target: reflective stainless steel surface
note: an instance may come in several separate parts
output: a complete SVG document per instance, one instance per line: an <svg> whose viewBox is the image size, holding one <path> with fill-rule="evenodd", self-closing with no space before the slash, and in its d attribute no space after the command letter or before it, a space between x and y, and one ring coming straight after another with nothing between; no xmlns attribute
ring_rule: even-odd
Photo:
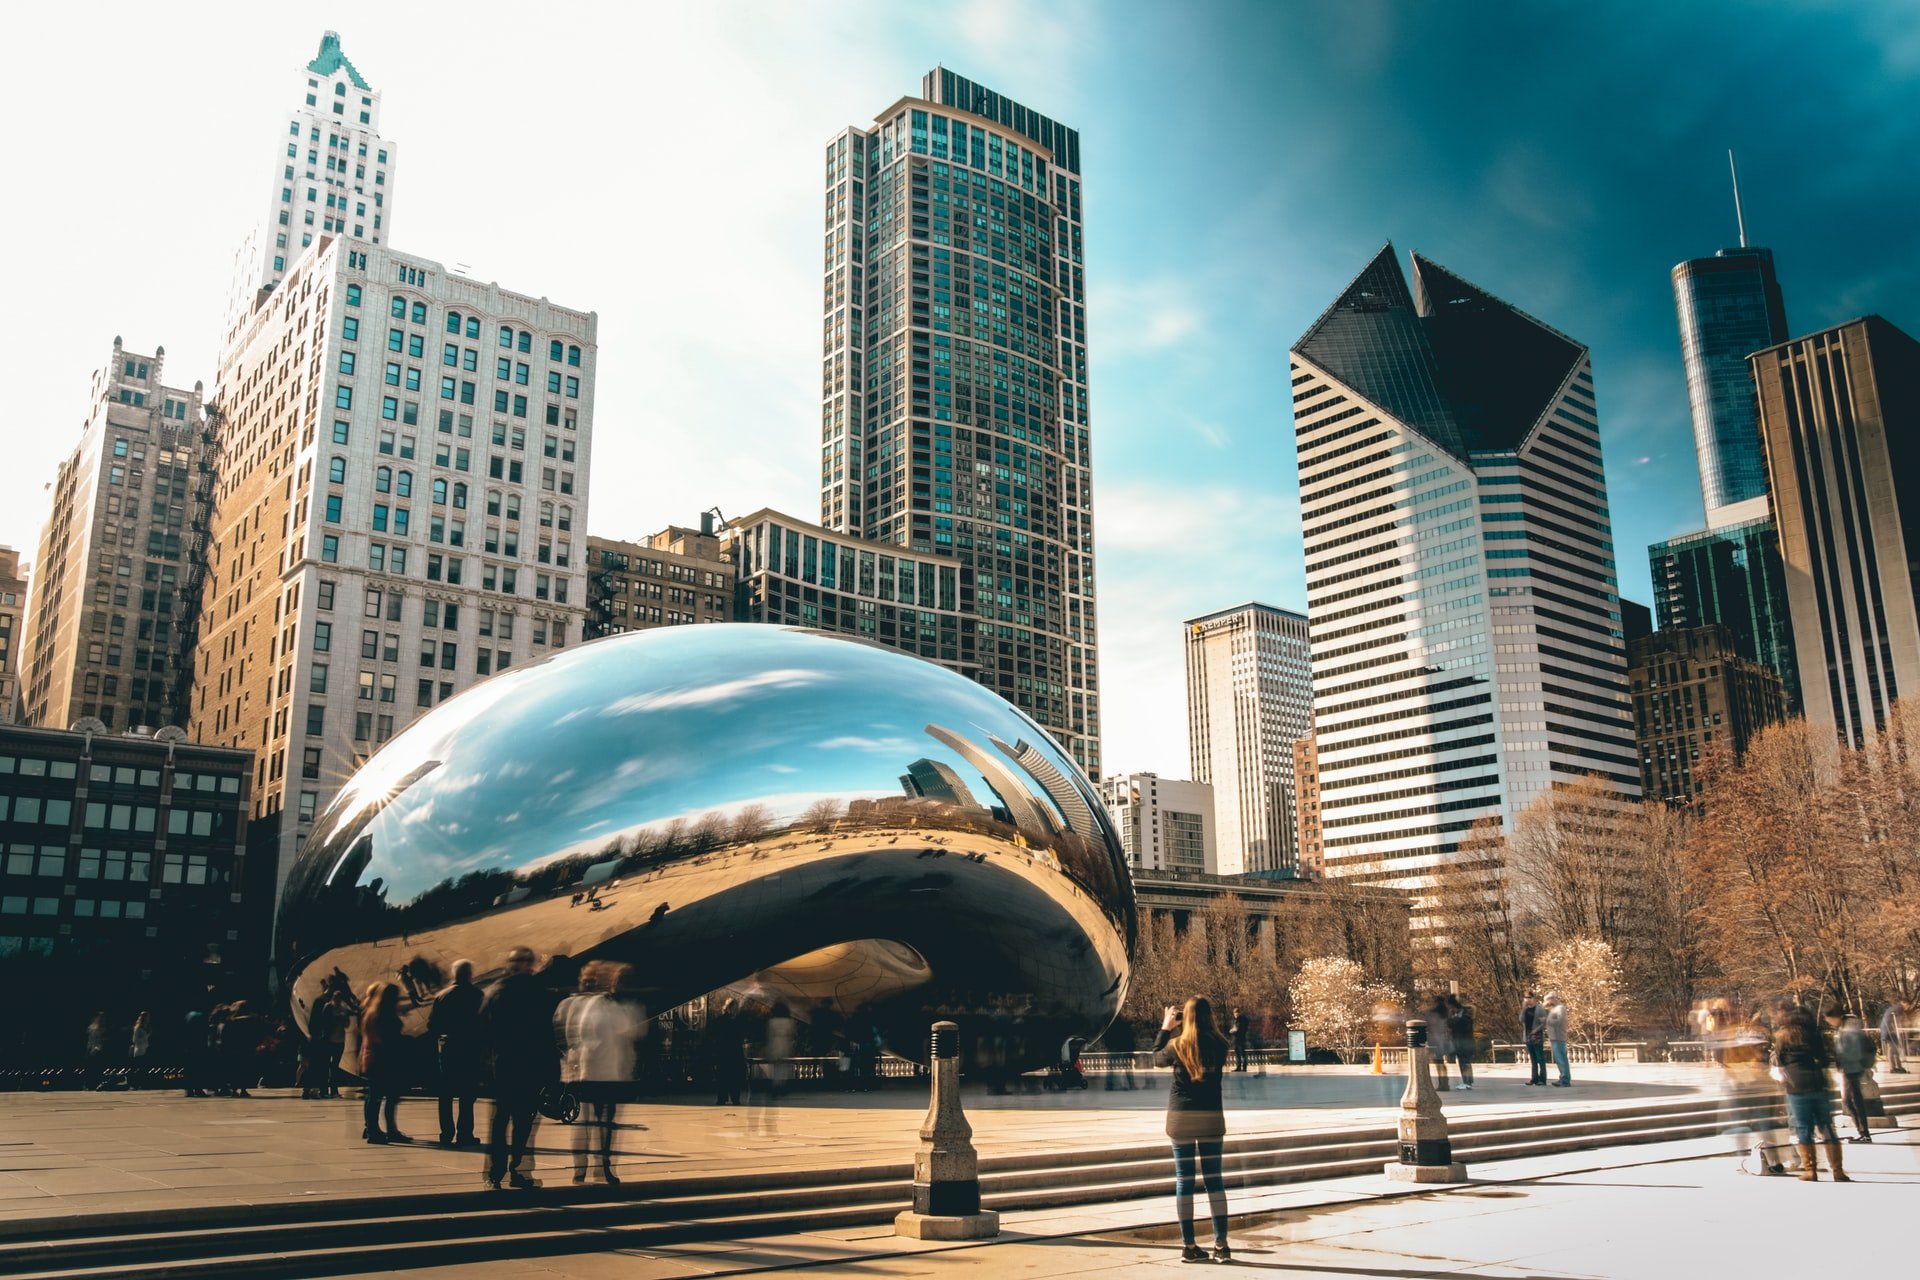
<svg viewBox="0 0 1920 1280"><path fill-rule="evenodd" d="M1025 1009L1026 1062L1051 1062L1066 1034L1098 1035L1122 999L1137 926L1133 893L1119 841L1086 777L1032 721L988 690L926 661L842 638L764 625L669 628L608 638L496 676L421 718L374 756L319 819L291 874L280 909L281 966L301 1025L324 983L340 974L359 992L373 979L401 980L409 1031L423 1028L432 996L458 958L472 959L483 986L498 977L506 949L632 963L642 996L655 1011L746 982L791 999L801 1017L821 1006L872 1017L897 1051L923 1054L930 1021L996 1001Z"/></svg>

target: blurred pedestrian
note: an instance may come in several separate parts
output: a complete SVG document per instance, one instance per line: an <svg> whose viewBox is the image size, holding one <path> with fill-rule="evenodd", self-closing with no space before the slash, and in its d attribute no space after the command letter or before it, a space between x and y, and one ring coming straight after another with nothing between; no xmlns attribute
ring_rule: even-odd
<svg viewBox="0 0 1920 1280"><path fill-rule="evenodd" d="M1134 1056L1136 1049L1136 1040L1132 1025L1122 1016L1115 1019L1101 1038L1111 1056L1111 1063L1106 1074L1105 1087L1110 1090L1117 1088L1132 1090L1136 1087L1134 1071Z"/></svg>
<svg viewBox="0 0 1920 1280"><path fill-rule="evenodd" d="M595 1149L601 1174L607 1184L619 1183L612 1164L612 1145L618 1101L632 1087L637 1059L636 1044L646 1029L643 1016L618 995L628 967L604 961L593 961L581 968L579 992L561 1001L554 1016L554 1029L565 1045L560 1074L582 1105L582 1114L574 1132L574 1183L586 1181L589 1147Z"/></svg>
<svg viewBox="0 0 1920 1280"><path fill-rule="evenodd" d="M428 1027L436 1052L439 1141L442 1146L477 1146L474 1124L474 1108L479 1086L482 1053L480 1015L483 996L472 980L473 964L464 958L453 965L451 984L438 993L429 1014Z"/></svg>
<svg viewBox="0 0 1920 1280"><path fill-rule="evenodd" d="M541 1089L556 1078L556 1060L552 1023L553 1004L545 984L534 972L535 955L531 949L517 945L507 953L506 972L485 1000L481 1013L482 1032L490 1055L494 1098L489 1128L488 1159L484 1176L487 1187L498 1189L504 1180L514 1188L530 1188L539 1185L523 1168L534 1128Z"/></svg>
<svg viewBox="0 0 1920 1280"><path fill-rule="evenodd" d="M1439 1091L1450 1091L1447 1064L1453 1055L1453 1042L1448 1020L1449 1011L1445 996L1435 995L1424 1012L1429 1050L1429 1060L1435 1074L1435 1088Z"/></svg>
<svg viewBox="0 0 1920 1280"><path fill-rule="evenodd" d="M1888 1001L1878 1025L1881 1041L1881 1050L1887 1060L1889 1072L1903 1074L1907 1072L1905 1065L1906 1049L1903 1038L1904 1032L1902 1016L1905 1011L1903 1003L1897 999Z"/></svg>
<svg viewBox="0 0 1920 1280"><path fill-rule="evenodd" d="M1221 1087L1230 1047L1215 1025L1208 999L1193 995L1180 1007L1166 1005L1154 1048L1155 1064L1173 1069L1165 1129L1174 1151L1176 1207L1182 1237L1184 1262L1205 1262L1209 1255L1196 1244L1193 1197L1196 1171L1207 1192L1214 1236L1213 1261L1226 1262L1232 1258L1227 1235L1227 1211L1222 1170L1224 1127Z"/></svg>
<svg viewBox="0 0 1920 1280"><path fill-rule="evenodd" d="M266 1023L250 1000L236 1000L226 1007L225 1017L218 1022L220 1074L224 1084L222 1095L246 1099L251 1096L250 1089L261 1079L258 1052L268 1030Z"/></svg>
<svg viewBox="0 0 1920 1280"><path fill-rule="evenodd" d="M97 1091L105 1087L106 1082L105 1075L108 1056L108 1038L109 1028L105 1011L97 1011L86 1027L85 1054L85 1073L82 1083Z"/></svg>
<svg viewBox="0 0 1920 1280"><path fill-rule="evenodd" d="M705 1043L714 1078L715 1105L740 1105L747 1075L748 1061L741 1027L737 1013L737 1001L730 996L723 1000L717 1013L709 1018L705 1031Z"/></svg>
<svg viewBox="0 0 1920 1280"><path fill-rule="evenodd" d="M1234 1071L1244 1073L1247 1069L1247 1055L1250 1026L1248 1017L1241 1008L1236 1006L1232 1010L1229 1027L1234 1057Z"/></svg>
<svg viewBox="0 0 1920 1280"><path fill-rule="evenodd" d="M147 1060L151 1049L152 1027L150 1012L143 1010L137 1015L130 1034L128 1082L129 1089L141 1088L147 1069Z"/></svg>
<svg viewBox="0 0 1920 1280"><path fill-rule="evenodd" d="M183 1060L183 1076L184 1096L191 1098L206 1098L209 1026L206 1013L199 1009L189 1009L183 1017L181 1048Z"/></svg>
<svg viewBox="0 0 1920 1280"><path fill-rule="evenodd" d="M1545 999L1544 1033L1560 1078L1552 1083L1552 1087L1571 1087L1570 1061L1567 1040L1568 1008L1556 992L1548 992Z"/></svg>
<svg viewBox="0 0 1920 1280"><path fill-rule="evenodd" d="M749 1132L759 1132L769 1136L777 1132L777 1107L780 1096L785 1093L791 1076L796 1032L796 1025L784 1001L775 1001L764 1028L762 1060L756 1072L755 1087L750 1091Z"/></svg>
<svg viewBox="0 0 1920 1280"><path fill-rule="evenodd" d="M1543 1086L1547 1084L1545 1034L1545 1013L1536 994L1528 993L1524 998L1521 1016L1524 1043L1530 1068L1529 1086Z"/></svg>
<svg viewBox="0 0 1920 1280"><path fill-rule="evenodd" d="M1459 1070L1462 1090L1471 1091L1475 1085L1473 1069L1475 1028L1473 1011L1451 993L1446 997L1447 1013L1446 1022L1455 1062Z"/></svg>
<svg viewBox="0 0 1920 1280"><path fill-rule="evenodd" d="M1842 1094L1843 1104L1857 1131L1852 1141L1856 1143L1872 1143L1870 1116L1863 1084L1875 1066L1876 1050L1859 1016L1847 1015L1834 1039L1834 1058L1843 1080Z"/></svg>
<svg viewBox="0 0 1920 1280"><path fill-rule="evenodd" d="M375 980L365 992L361 1028L360 1073L363 1080L363 1140L371 1144L408 1143L413 1139L398 1129L396 1119L397 1105L406 1080L404 1033L399 1008L401 991L395 983ZM385 1128L381 1127L383 1107Z"/></svg>
<svg viewBox="0 0 1920 1280"><path fill-rule="evenodd" d="M330 1038L333 1023L339 1016L330 992L323 990L309 1011L297 1082L303 1099L326 1098L331 1082L333 1061L338 1052Z"/></svg>
<svg viewBox="0 0 1920 1280"><path fill-rule="evenodd" d="M1796 1003L1785 1003L1775 1022L1772 1045L1773 1063L1785 1088L1789 1121L1794 1131L1801 1165L1800 1181L1816 1181L1815 1134L1824 1134L1824 1145L1834 1182L1850 1182L1842 1167L1841 1148L1834 1123L1828 1072L1834 1061L1823 1030L1809 1013Z"/></svg>

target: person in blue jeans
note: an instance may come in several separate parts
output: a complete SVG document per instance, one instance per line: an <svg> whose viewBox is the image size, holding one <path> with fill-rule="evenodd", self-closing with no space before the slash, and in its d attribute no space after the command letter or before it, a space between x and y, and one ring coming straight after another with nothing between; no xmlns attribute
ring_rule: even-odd
<svg viewBox="0 0 1920 1280"><path fill-rule="evenodd" d="M1570 1065L1566 1036L1568 1017L1567 1006L1556 993L1550 992L1545 997L1544 1031L1560 1078L1553 1083L1553 1087L1571 1087Z"/></svg>
<svg viewBox="0 0 1920 1280"><path fill-rule="evenodd" d="M1231 1261L1222 1168L1224 1129L1221 1086L1230 1046L1215 1024L1209 1000L1194 995L1180 1008L1166 1006L1154 1050L1155 1065L1171 1067L1174 1079L1169 1094L1166 1129L1174 1151L1176 1204L1183 1242L1182 1262L1207 1262L1210 1255L1196 1244L1193 1199L1196 1169L1207 1193L1214 1234L1213 1262Z"/></svg>

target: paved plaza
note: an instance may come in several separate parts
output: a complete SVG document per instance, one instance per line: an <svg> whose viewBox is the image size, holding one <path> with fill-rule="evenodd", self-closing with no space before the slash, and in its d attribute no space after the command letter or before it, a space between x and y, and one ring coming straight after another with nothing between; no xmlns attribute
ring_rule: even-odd
<svg viewBox="0 0 1920 1280"><path fill-rule="evenodd" d="M1659 1277L1688 1275L1738 1259L1772 1270L1828 1267L1857 1242L1856 1261L1889 1260L1913 1248L1905 1228L1920 1184L1920 1126L1845 1148L1852 1185L1744 1175L1725 1137L1605 1148L1475 1165L1466 1186L1415 1190L1373 1174L1234 1192L1236 1265L1299 1276ZM315 1102L272 1090L248 1099L184 1099L175 1094L0 1094L0 1213L9 1219L153 1210L157 1226L195 1206L266 1204L297 1198L473 1191L480 1157L431 1145L375 1148L359 1142L355 1101ZM999 1240L963 1247L898 1239L884 1225L826 1229L767 1238L700 1242L386 1272L371 1249L363 1273L468 1280L645 1280L800 1270L815 1276L881 1277L962 1274L1033 1277L1151 1274L1180 1264L1169 1195L1135 1201L1007 1213ZM799 1095L770 1115L687 1100L637 1104L623 1112L618 1171L640 1197L649 1178L888 1164L910 1158L926 1094L904 1086L882 1095ZM1165 1081L1158 1090L990 1097L969 1088L966 1101L982 1157L1160 1142ZM1318 1069L1230 1080L1229 1125L1234 1135L1378 1128L1395 1114L1401 1081L1355 1069ZM1475 1091L1447 1095L1448 1115L1521 1115L1713 1094L1718 1076L1710 1067L1618 1064L1589 1069L1573 1091L1528 1089L1513 1070L1485 1069ZM548 1123L536 1139L543 1179L567 1180L571 1129ZM434 1135L431 1101L404 1103L400 1124L422 1139Z"/></svg>
<svg viewBox="0 0 1920 1280"><path fill-rule="evenodd" d="M381 1148L360 1142L361 1112L357 1097L309 1102L290 1090L257 1090L250 1099L186 1099L178 1093L0 1093L0 1220L67 1213L126 1212L322 1196L474 1190L481 1180L481 1153L438 1147L434 1101L409 1098L400 1107L399 1126L418 1142ZM928 1095L921 1084L898 1084L874 1094L796 1093L772 1110L707 1105L695 1096L632 1104L621 1110L617 1167L624 1180L909 1162ZM1058 1093L1021 1093L997 1097L970 1085L962 1095L981 1157L1051 1150L1097 1149L1161 1143L1166 1073L1142 1072L1137 1079L1153 1088ZM1228 1077L1229 1131L1244 1135L1377 1128L1394 1120L1405 1078L1354 1068L1317 1068ZM1715 1087L1717 1074L1701 1067L1614 1064L1589 1070L1573 1091L1526 1088L1523 1067L1483 1068L1477 1090L1447 1094L1450 1114L1510 1115L1691 1096ZM544 1121L536 1135L536 1177L564 1180L570 1175L572 1128ZM482 1131L488 1103L479 1104Z"/></svg>

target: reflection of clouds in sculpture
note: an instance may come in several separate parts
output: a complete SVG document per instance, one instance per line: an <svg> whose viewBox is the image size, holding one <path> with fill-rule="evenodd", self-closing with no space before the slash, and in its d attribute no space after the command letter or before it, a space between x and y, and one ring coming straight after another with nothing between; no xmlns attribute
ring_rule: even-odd
<svg viewBox="0 0 1920 1280"><path fill-rule="evenodd" d="M899 737L875 738L848 735L828 739L815 744L819 750L843 750L847 749L894 753L909 749L911 745L906 739Z"/></svg>
<svg viewBox="0 0 1920 1280"><path fill-rule="evenodd" d="M320 819L290 878L281 924L294 966L323 957L352 976L363 949L381 950L387 970L403 944L444 965L468 953L486 970L494 952L517 938L541 952L633 960L648 977L650 1004L674 1003L829 947L843 948L806 971L840 974L841 990L889 990L895 1002L915 1000L899 970L878 985L846 980L894 944L926 958L929 983L1026 994L1097 1032L1122 986L1136 920L1119 847L1072 762L1023 715L977 685L921 661L850 641L768 627L708 627L631 635L575 648L493 679L424 716L385 747ZM320 890L331 878L382 890L345 908ZM600 899L591 913L568 907L591 868Z"/></svg>
<svg viewBox="0 0 1920 1280"><path fill-rule="evenodd" d="M730 703L769 690L799 688L818 681L820 673L801 670L783 670L691 688L641 694L618 699L605 707L600 713L605 716L627 715L641 712Z"/></svg>

